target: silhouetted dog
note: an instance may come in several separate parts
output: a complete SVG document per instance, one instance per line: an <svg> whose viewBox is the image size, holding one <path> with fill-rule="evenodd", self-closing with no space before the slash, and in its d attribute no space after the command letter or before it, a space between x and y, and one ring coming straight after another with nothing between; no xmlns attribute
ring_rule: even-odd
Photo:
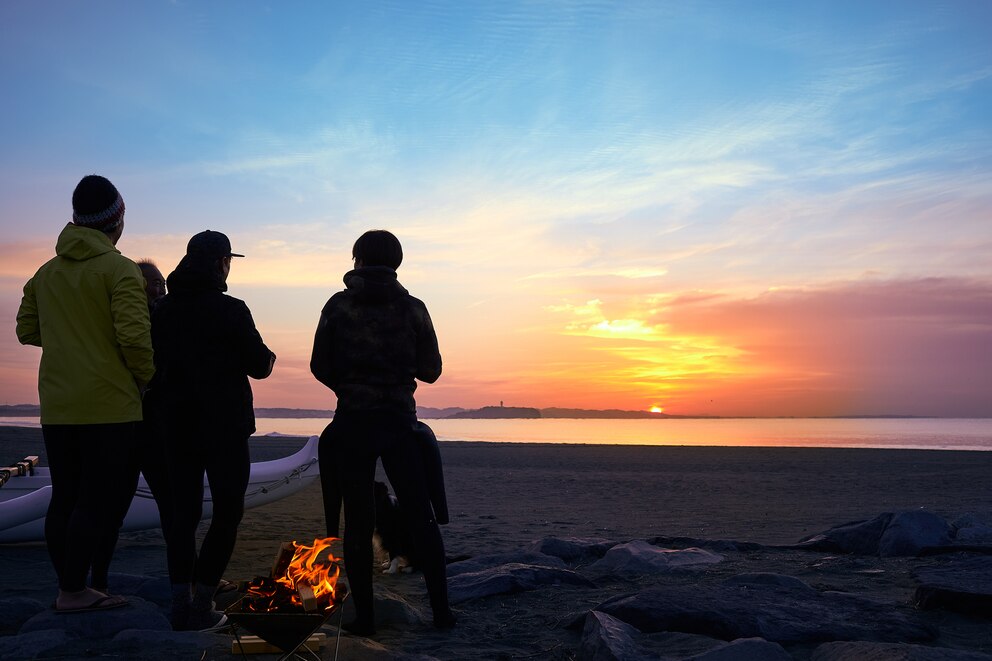
<svg viewBox="0 0 992 661"><path fill-rule="evenodd" d="M382 563L383 573L394 574L400 571L408 573L414 571L417 567L418 563L412 538L403 520L397 499L391 495L385 483L376 481L374 485L375 513L375 536L381 549L388 554L388 560Z"/></svg>

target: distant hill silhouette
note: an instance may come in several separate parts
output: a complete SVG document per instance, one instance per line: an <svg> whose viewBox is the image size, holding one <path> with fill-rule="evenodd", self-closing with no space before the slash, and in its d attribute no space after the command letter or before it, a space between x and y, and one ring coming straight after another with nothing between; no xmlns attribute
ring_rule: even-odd
<svg viewBox="0 0 992 661"><path fill-rule="evenodd" d="M467 409L460 407L435 408L431 407L417 407L417 414L420 419L523 419L546 418L593 419L704 419L720 418L724 416L688 416L628 410L611 409L545 408L489 406L478 409ZM256 416L262 418L332 418L334 409L302 409L273 407L255 409ZM17 404L13 405L0 405L0 417L40 417L40 406L36 404ZM896 414L882 415L820 416L819 419L882 419L925 418L931 416L920 416ZM796 416L758 416L764 418L792 418Z"/></svg>
<svg viewBox="0 0 992 661"><path fill-rule="evenodd" d="M467 410L452 414L446 417L450 419L519 419L523 418L530 419L542 417L540 410L535 408L519 407L488 406L480 409Z"/></svg>
<svg viewBox="0 0 992 661"><path fill-rule="evenodd" d="M617 410L619 409L594 410L565 408L545 408L540 410L542 418L567 418L590 419L645 419L682 417L647 411Z"/></svg>

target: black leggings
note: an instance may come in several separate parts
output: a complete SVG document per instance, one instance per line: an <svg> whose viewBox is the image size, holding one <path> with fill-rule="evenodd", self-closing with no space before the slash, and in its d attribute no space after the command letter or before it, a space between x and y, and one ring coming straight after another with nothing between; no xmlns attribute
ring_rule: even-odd
<svg viewBox="0 0 992 661"><path fill-rule="evenodd" d="M200 583L209 586L218 585L232 555L244 509L244 498L250 474L250 461L247 438L217 438L188 431L170 434L167 447L173 504L171 529L166 536L169 576L173 584ZM196 531L203 512L204 474L208 480L212 503L212 518L198 553L196 547Z"/></svg>
<svg viewBox="0 0 992 661"><path fill-rule="evenodd" d="M137 481L134 455L135 443L135 422L80 425L43 425L42 429L52 481L52 495L45 522L45 534L48 551L62 591L73 592L86 588L86 578L98 548L103 547L108 566L122 518L121 513L133 496Z"/></svg>
<svg viewBox="0 0 992 661"><path fill-rule="evenodd" d="M319 453L322 486L326 495L339 488L344 504L345 525L344 544L344 560L358 619L370 623L374 620L372 581L373 559L372 540L375 524L373 489L377 459L381 459L384 470L395 492L401 511L422 561L422 568L434 614L447 613L449 607L443 542L430 502L422 450L412 437L416 415L399 413L364 413L339 411L321 438ZM336 527L336 513L326 512L329 528Z"/></svg>

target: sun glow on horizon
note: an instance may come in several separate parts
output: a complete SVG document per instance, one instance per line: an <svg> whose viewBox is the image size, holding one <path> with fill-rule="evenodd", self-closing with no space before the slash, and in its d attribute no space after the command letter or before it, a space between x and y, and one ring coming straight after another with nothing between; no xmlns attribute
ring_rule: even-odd
<svg viewBox="0 0 992 661"><path fill-rule="evenodd" d="M654 413L663 413L664 411L663 407L662 407L655 405L650 408L649 412Z"/></svg>

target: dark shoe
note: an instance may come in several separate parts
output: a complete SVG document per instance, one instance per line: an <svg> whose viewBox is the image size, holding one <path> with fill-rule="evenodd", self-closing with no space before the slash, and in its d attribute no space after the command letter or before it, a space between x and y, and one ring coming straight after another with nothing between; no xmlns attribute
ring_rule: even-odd
<svg viewBox="0 0 992 661"><path fill-rule="evenodd" d="M450 609L443 612L434 614L433 621L434 627L438 629L451 629L455 627L458 619Z"/></svg>
<svg viewBox="0 0 992 661"><path fill-rule="evenodd" d="M197 610L193 609L189 613L184 630L189 631L197 631L206 632L221 629L227 626L227 618L225 614L218 611L210 610Z"/></svg>

